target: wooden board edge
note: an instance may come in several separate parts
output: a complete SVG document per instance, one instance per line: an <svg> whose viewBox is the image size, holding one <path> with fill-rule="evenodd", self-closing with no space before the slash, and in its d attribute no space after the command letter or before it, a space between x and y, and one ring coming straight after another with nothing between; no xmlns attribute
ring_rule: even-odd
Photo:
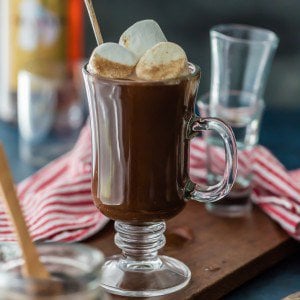
<svg viewBox="0 0 300 300"><path fill-rule="evenodd" d="M277 247L266 252L261 256L256 258L230 274L224 279L218 281L212 285L200 291L189 298L190 299L195 299L197 300L206 299L214 300L219 299L248 281L282 260L293 254L298 250L300 246L298 242L291 238L288 238L285 242L281 244Z"/></svg>

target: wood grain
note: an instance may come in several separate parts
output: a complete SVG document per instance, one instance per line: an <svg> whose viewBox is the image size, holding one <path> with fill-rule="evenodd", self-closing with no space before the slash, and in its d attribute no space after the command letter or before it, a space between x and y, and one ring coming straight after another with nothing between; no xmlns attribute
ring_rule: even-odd
<svg viewBox="0 0 300 300"><path fill-rule="evenodd" d="M298 244L292 239L268 217L256 207L250 217L235 219L220 218L207 213L203 205L195 202L190 202L182 213L167 223L167 244L162 253L176 258L188 265L192 273L192 279L189 285L181 291L167 296L153 298L157 299L207 299L211 300L218 299L284 258L297 250ZM121 252L113 243L114 234L113 225L111 221L108 226L95 237L89 240L89 244L102 250L106 256ZM112 295L113 300L126 298Z"/></svg>
<svg viewBox="0 0 300 300"><path fill-rule="evenodd" d="M1 198L5 205L6 209L14 228L17 239L23 254L24 259L24 263L22 271L24 276L41 279L46 279L50 277L50 276L43 264L40 262L38 253L36 248L32 241L28 231L27 227L20 205L19 201L16 194L12 176L9 167L4 150L2 145L0 143L0 192Z"/></svg>

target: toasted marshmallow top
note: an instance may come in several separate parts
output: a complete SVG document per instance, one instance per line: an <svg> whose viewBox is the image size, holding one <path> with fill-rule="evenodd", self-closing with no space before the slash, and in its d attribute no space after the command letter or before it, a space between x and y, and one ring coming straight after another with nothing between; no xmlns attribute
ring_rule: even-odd
<svg viewBox="0 0 300 300"><path fill-rule="evenodd" d="M119 44L125 47L131 51L139 58L149 49L158 43L167 41L167 40L159 25L153 20L144 20L137 22L127 29L120 37Z"/></svg>
<svg viewBox="0 0 300 300"><path fill-rule="evenodd" d="M138 59L133 53L124 47L116 43L108 43L104 43L95 48L90 59L88 66L88 71L94 74L111 78L124 78L133 72L134 68L137 63Z"/></svg>
<svg viewBox="0 0 300 300"><path fill-rule="evenodd" d="M156 45L147 51L141 58L138 63L136 67L136 73L139 78L146 80L162 80L175 78L185 74L187 74L187 57L183 49L178 45L174 43L170 42L161 42Z"/></svg>
<svg viewBox="0 0 300 300"><path fill-rule="evenodd" d="M97 56L101 56L101 57L110 61L130 66L134 66L138 63L138 58L130 51L124 47L116 43L108 42L97 46L93 52L92 57L95 55Z"/></svg>

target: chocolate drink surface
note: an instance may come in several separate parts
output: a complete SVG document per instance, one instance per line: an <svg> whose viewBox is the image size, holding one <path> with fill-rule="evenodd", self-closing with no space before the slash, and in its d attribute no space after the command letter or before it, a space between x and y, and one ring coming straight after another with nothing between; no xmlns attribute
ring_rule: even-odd
<svg viewBox="0 0 300 300"><path fill-rule="evenodd" d="M105 79L89 75L85 70L85 81L89 86L90 100L91 122L93 145L93 170L92 189L95 204L105 215L114 220L147 222L168 219L179 213L185 205L183 197L183 190L188 178L188 142L186 138L186 125L192 115L200 74L199 69L193 69L189 75L173 80L154 82Z"/></svg>

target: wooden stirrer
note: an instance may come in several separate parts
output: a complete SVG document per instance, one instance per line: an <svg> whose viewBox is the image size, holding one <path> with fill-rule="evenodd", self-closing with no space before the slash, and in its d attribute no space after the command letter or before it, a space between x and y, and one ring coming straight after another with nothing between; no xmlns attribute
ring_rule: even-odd
<svg viewBox="0 0 300 300"><path fill-rule="evenodd" d="M21 207L16 194L11 173L8 164L4 150L2 144L0 144L0 194L3 202L4 202L6 209L14 228L20 248L21 248L24 260L24 264L22 270L23 276L28 277L39 279L45 279L50 278L50 275L43 264L40 262L38 253L36 248L30 237L23 214L22 213Z"/></svg>
<svg viewBox="0 0 300 300"><path fill-rule="evenodd" d="M86 6L90 19L93 29L96 39L98 45L101 45L103 42L103 40L99 25L95 12L93 7L92 0L84 0Z"/></svg>

